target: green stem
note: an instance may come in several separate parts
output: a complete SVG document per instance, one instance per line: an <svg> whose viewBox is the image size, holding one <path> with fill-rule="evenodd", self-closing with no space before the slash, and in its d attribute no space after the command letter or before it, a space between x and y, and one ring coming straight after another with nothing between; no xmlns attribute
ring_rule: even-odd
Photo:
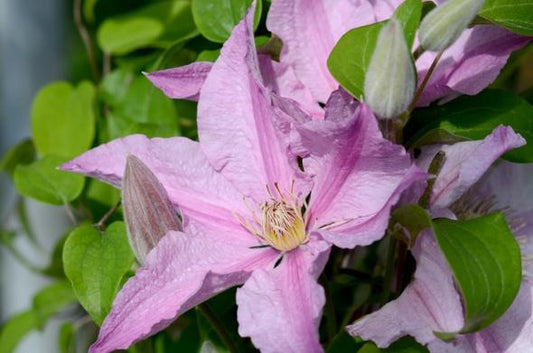
<svg viewBox="0 0 533 353"><path fill-rule="evenodd" d="M97 62L94 47L89 33L83 22L82 11L82 0L74 0L73 12L74 22L77 28L88 55L91 70L94 77L94 81L97 83L100 81L101 77L97 67Z"/></svg>
<svg viewBox="0 0 533 353"><path fill-rule="evenodd" d="M409 107L407 111L409 116L412 111L413 111L421 97L422 94L430 78L434 71L442 56L443 52L439 52L433 61L431 65L426 74L422 83L419 87L415 94L415 96Z"/></svg>
<svg viewBox="0 0 533 353"><path fill-rule="evenodd" d="M116 211L120 205L121 203L120 199L102 218L98 221L97 226L100 231L104 231L105 229L105 224L109 219Z"/></svg>
<svg viewBox="0 0 533 353"><path fill-rule="evenodd" d="M392 282L394 274L394 268L396 251L397 241L395 238L389 235L389 245L387 255L387 260L385 270L383 286L382 303L385 304L389 299L391 294Z"/></svg>
<svg viewBox="0 0 533 353"><path fill-rule="evenodd" d="M431 194L436 178L440 171L444 162L445 157L445 153L443 151L439 151L435 156L431 162L429 167L428 172L434 176L429 178L424 192L419 201L419 205L427 210L429 207Z"/></svg>
<svg viewBox="0 0 533 353"><path fill-rule="evenodd" d="M238 353L239 351L237 347L230 337L229 333L226 329L223 324L213 312L206 303L202 303L197 306L198 310L202 313L211 326L221 339L229 351L231 353Z"/></svg>

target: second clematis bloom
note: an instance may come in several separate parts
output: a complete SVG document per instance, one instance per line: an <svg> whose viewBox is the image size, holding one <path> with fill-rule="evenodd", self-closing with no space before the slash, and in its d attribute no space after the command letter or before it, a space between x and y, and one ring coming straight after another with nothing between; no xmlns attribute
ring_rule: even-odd
<svg viewBox="0 0 533 353"><path fill-rule="evenodd" d="M124 348L163 329L184 312L228 288L243 284L237 291L239 333L252 339L255 346L265 353L323 352L317 331L325 298L317 279L325 264L332 245L348 248L368 244L382 237L387 226L390 210L405 189L427 176L413 164L402 147L385 140L378 129L376 118L366 106L355 102L343 92L336 92L328 102L324 120L312 119L293 101L281 98L269 89L261 74L253 38L252 11L236 26L200 90L198 112L199 142L179 137L167 139L149 139L141 135L129 136L98 147L63 165L63 169L86 174L121 188L128 156L134 156L149 168L164 188L171 203L180 209L183 220L183 230L170 230L146 256L144 264L117 295L110 313L102 325L98 339L91 347L90 353L104 353ZM303 166L299 166L297 154L304 157Z"/></svg>
<svg viewBox="0 0 533 353"><path fill-rule="evenodd" d="M493 324L480 332L459 336L453 341L445 342L436 337L434 332L457 332L462 328L464 321L463 304L454 282L452 273L430 230L421 233L413 250L417 265L413 280L398 298L377 311L360 319L347 328L350 333L372 341L384 348L403 335L411 335L419 342L428 346L432 353L460 352L465 353L510 353L527 351L533 344L533 321L531 317L532 289L530 276L525 277L519 294L508 311ZM503 211L522 248L524 258L531 256L531 219L530 187L524 176L532 169L505 163L503 171L499 165L487 176L483 176L487 170L503 153L523 145L526 141L509 127L500 126L483 140L462 142L451 145L437 145L424 148L417 164L426 170L439 150L445 152L445 160L433 186L429 207L432 216L459 219L480 216L496 211ZM532 266L526 265L526 272ZM509 213L509 206L514 210Z"/></svg>

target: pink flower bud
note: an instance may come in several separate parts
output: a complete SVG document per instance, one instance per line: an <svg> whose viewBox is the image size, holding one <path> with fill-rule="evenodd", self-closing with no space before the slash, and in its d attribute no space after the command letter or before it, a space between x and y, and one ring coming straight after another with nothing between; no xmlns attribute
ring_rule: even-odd
<svg viewBox="0 0 533 353"><path fill-rule="evenodd" d="M130 244L138 260L143 263L146 256L157 244L162 237L169 231L182 231L182 223L178 214L169 201L166 191L156 177L146 165L140 159L130 154L127 159L123 183L122 194L122 200L125 220L127 227Z"/></svg>

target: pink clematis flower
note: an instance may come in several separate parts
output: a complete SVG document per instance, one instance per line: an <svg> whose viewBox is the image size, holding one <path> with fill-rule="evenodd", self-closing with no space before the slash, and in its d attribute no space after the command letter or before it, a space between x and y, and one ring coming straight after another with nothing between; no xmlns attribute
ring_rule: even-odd
<svg viewBox="0 0 533 353"><path fill-rule="evenodd" d="M284 44L279 61L292 67L297 78L310 90L317 101L325 102L338 85L327 69L327 59L331 51L341 36L352 28L364 26L390 18L398 6L402 4L402 0L274 0L266 21L269 30L281 38ZM475 95L491 83L497 76L512 51L519 49L532 39L520 36L496 26L484 25L465 30L457 41L443 53L442 57L425 90L419 105L426 105L435 100L443 98L451 98L461 94ZM435 53L424 53L416 62L420 84L426 73L435 57Z"/></svg>
<svg viewBox="0 0 533 353"><path fill-rule="evenodd" d="M103 353L124 348L164 328L184 312L227 288L244 284L237 292L239 334L249 337L262 352L322 352L318 334L318 327L325 298L317 279L327 260L330 246L351 247L368 244L382 237L387 226L390 210L405 189L427 176L413 164L402 147L383 139L375 118L368 108L339 91L327 104L325 121L310 119L294 101L281 98L269 89L262 77L253 38L251 9L246 18L237 25L202 85L198 109L199 143L180 137L164 139L134 135L102 145L63 165L62 169L86 174L119 187L122 183L127 157L133 154L150 169L165 189L172 204L178 206L183 217L183 231L169 231L147 255L144 264L119 292L90 352ZM299 169L295 150L305 154L305 171ZM308 144L310 136L323 139L321 144Z"/></svg>
<svg viewBox="0 0 533 353"><path fill-rule="evenodd" d="M488 212L495 210L503 210L521 248L522 257L523 277L520 290L514 302L505 314L489 327L479 332L459 337L454 341L449 343L437 341L429 345L432 352L441 353L474 353L483 352L505 353L526 352L533 347L533 205L532 201L533 193L533 185L531 181L533 170L533 164L517 164L506 162L501 162L490 170L469 193L475 204L485 204ZM469 204L458 207L468 210Z"/></svg>
<svg viewBox="0 0 533 353"><path fill-rule="evenodd" d="M455 332L463 328L464 316L461 298L455 287L452 273L438 247L431 231L426 230L420 236L412 252L418 264L413 280L399 297L376 312L364 317L347 328L350 333L375 342L379 347L386 347L401 336L410 335L422 344L427 344L431 352L437 353L452 352L477 353L506 353L527 351L533 342L533 321L531 317L531 278L525 279L519 294L506 314L489 327L480 332L458 337L454 342L443 342L434 335L434 331ZM483 140L457 143L449 146L431 146L423 150L417 163L425 170L439 150L445 151L446 159L435 182L430 201L430 210L433 216L456 219L466 213L488 213L492 210L518 207L525 213L516 215L532 223L531 212L532 204L521 195L515 199L524 201L519 205L508 194L509 187L519 189L531 183L524 182L525 174L520 172L510 175L498 167L478 182L494 161L506 151L523 145L526 141L507 127L499 127ZM531 238L520 237L524 254L531 254ZM506 168L517 169L506 162ZM494 205L491 200L495 195L497 201ZM523 234L523 228L516 235ZM526 234L532 229L528 226ZM515 191L516 197L521 191Z"/></svg>

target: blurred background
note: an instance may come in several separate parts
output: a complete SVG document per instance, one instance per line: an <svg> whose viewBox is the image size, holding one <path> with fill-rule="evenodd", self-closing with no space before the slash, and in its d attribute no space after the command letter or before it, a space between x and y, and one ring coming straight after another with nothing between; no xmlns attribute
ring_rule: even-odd
<svg viewBox="0 0 533 353"><path fill-rule="evenodd" d="M71 5L70 1L60 0L0 0L0 63L1 67L0 92L0 155L4 154L8 148L31 136L30 123L30 113L33 97L44 84L71 76L70 58L76 45L70 15ZM35 293L51 281L23 266L5 247L0 247L0 321L4 322L7 318L30 307ZM44 267L49 260L49 254L57 240L68 228L69 224L63 208L27 200L28 222L35 228L35 234L43 249L31 245L27 237L15 236L14 245L35 266ZM50 353L58 351L57 340L59 320L53 320L41 331L33 331L15 351L20 352L37 352ZM18 199L13 186L6 173L2 173L0 177L1 183L0 196L0 219L3 225L8 222L10 229L23 229L13 213Z"/></svg>

